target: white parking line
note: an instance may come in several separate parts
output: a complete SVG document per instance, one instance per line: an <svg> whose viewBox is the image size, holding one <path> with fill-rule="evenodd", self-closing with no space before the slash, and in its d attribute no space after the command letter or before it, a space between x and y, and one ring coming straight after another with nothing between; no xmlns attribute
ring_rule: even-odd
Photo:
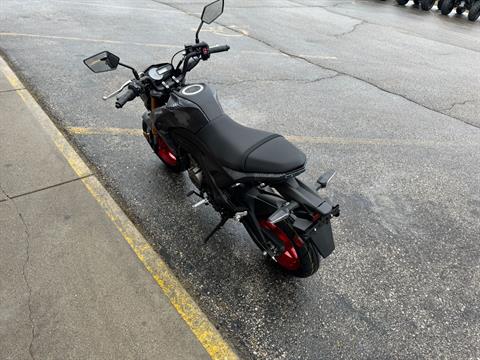
<svg viewBox="0 0 480 360"><path fill-rule="evenodd" d="M181 46L168 44L151 43L129 42L121 41L117 40L101 39L85 38L69 36L44 35L38 34L24 33L6 32L0 32L0 37L21 37L40 38L58 40L65 40L78 41L93 42L114 44L131 45L143 46L147 47L168 48L181 48Z"/></svg>

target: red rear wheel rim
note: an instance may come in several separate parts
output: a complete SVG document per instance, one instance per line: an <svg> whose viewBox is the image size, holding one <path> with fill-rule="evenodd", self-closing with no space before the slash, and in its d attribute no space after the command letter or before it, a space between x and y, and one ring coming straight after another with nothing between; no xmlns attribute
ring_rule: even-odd
<svg viewBox="0 0 480 360"><path fill-rule="evenodd" d="M285 249L283 253L279 255L275 258L278 264L285 269L293 271L299 269L300 265L300 259L291 239L288 236L281 228L265 220L260 221L260 226L274 235L284 244Z"/></svg>
<svg viewBox="0 0 480 360"><path fill-rule="evenodd" d="M173 151L164 140L162 137L158 136L157 154L167 165L172 166L176 166L177 164L177 159Z"/></svg>

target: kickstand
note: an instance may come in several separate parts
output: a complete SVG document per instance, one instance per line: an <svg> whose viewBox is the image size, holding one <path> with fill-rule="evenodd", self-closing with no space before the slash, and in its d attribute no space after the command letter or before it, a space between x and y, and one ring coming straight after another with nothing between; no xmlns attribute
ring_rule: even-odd
<svg viewBox="0 0 480 360"><path fill-rule="evenodd" d="M229 218L227 217L222 217L221 221L220 222L210 233L204 240L204 244L205 244L210 240L208 239L212 238L215 233L222 228L225 223L226 223Z"/></svg>

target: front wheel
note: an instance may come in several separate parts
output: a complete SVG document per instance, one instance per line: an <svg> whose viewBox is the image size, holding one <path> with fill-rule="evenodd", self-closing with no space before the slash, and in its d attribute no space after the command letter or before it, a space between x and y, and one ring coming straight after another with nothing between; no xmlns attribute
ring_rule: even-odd
<svg viewBox="0 0 480 360"><path fill-rule="evenodd" d="M188 164L182 159L174 148L170 146L166 140L159 134L155 138L150 127L147 122L143 119L142 124L143 132L144 136L149 143L155 153L169 170L173 172L182 172L188 168Z"/></svg>
<svg viewBox="0 0 480 360"><path fill-rule="evenodd" d="M283 221L274 225L266 220L261 220L260 225L265 236L273 236L285 245L283 253L275 257L275 264L285 272L290 275L298 277L307 277L312 275L318 270L320 261L319 254L310 242L304 242L301 238L292 228L287 222Z"/></svg>
<svg viewBox="0 0 480 360"><path fill-rule="evenodd" d="M475 21L479 18L480 14L480 1L476 1L472 6L469 11L468 15L468 19L471 21Z"/></svg>

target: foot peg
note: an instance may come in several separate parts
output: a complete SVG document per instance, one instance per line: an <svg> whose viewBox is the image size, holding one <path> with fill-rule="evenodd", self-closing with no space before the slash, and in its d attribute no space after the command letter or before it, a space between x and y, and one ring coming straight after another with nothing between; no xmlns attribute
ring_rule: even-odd
<svg viewBox="0 0 480 360"><path fill-rule="evenodd" d="M192 208L196 208L204 204L206 205L210 204L209 203L207 199L203 199L199 201L193 205L192 204Z"/></svg>
<svg viewBox="0 0 480 360"><path fill-rule="evenodd" d="M188 197L195 195L202 199L193 205L192 204L192 208L196 208L203 204L207 205L209 204L208 199L203 196L199 193L194 190L192 190L187 193L187 197Z"/></svg>
<svg viewBox="0 0 480 360"><path fill-rule="evenodd" d="M317 191L322 188L325 188L332 178L336 175L336 171L334 170L329 170L320 176L316 182L319 186L316 189Z"/></svg>

